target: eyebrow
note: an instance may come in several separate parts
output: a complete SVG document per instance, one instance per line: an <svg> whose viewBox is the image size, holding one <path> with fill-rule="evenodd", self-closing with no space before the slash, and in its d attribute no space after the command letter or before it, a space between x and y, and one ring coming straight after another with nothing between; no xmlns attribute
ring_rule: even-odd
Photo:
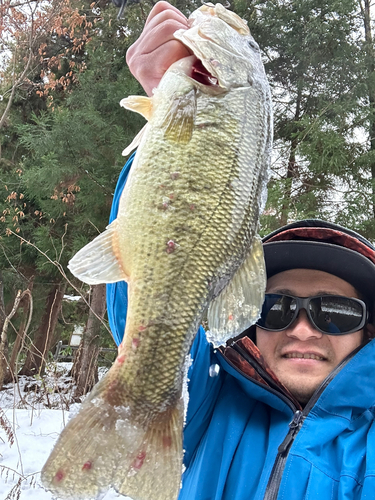
<svg viewBox="0 0 375 500"><path fill-rule="evenodd" d="M266 290L266 293L272 293L295 296L295 292L291 291L290 289L284 288L277 288L271 292L268 290ZM341 294L337 292L338 291L334 292L331 290L320 290L315 293L314 294L313 296L323 295L327 295L340 296Z"/></svg>

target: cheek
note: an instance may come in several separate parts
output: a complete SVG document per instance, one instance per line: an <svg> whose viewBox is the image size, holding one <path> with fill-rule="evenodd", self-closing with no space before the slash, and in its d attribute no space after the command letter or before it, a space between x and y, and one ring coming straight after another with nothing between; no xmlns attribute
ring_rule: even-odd
<svg viewBox="0 0 375 500"><path fill-rule="evenodd" d="M256 344L262 355L265 360L269 362L274 355L276 349L279 342L280 332L268 332L260 329L257 326L256 331Z"/></svg>
<svg viewBox="0 0 375 500"><path fill-rule="evenodd" d="M258 348L261 349L261 346L264 344L265 340L265 332L263 331L257 326L256 329L255 342Z"/></svg>
<svg viewBox="0 0 375 500"><path fill-rule="evenodd" d="M336 356L338 362L340 362L355 349L361 345L363 341L363 331L360 331L340 337L340 336L330 338L331 344L332 349Z"/></svg>

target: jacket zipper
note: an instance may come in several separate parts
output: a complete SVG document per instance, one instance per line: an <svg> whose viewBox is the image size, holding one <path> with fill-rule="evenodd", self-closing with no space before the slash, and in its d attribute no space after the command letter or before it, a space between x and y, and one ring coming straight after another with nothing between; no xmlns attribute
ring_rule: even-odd
<svg viewBox="0 0 375 500"><path fill-rule="evenodd" d="M316 390L305 407L302 411L298 410L295 411L292 420L289 424L289 430L283 441L278 448L278 452L268 482L263 500L276 500L277 498L283 473L288 455L291 447L305 419L310 411L316 403L324 390L333 379L341 370L354 356L363 346L360 346L351 353L333 370Z"/></svg>
<svg viewBox="0 0 375 500"><path fill-rule="evenodd" d="M289 424L289 430L283 441L278 448L278 453L276 457L266 489L264 500L276 500L278 493L283 473L290 448L301 427L306 416L303 411L298 410L294 413L292 421Z"/></svg>

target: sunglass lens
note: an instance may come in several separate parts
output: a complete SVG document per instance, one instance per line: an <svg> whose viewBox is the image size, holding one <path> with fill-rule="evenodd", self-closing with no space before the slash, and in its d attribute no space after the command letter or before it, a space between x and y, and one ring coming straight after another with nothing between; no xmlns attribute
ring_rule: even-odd
<svg viewBox="0 0 375 500"><path fill-rule="evenodd" d="M364 313L362 304L352 299L338 296L323 296L315 298L310 301L310 313L316 326L326 333L335 334L342 334L350 331L354 331L361 323Z"/></svg>
<svg viewBox="0 0 375 500"><path fill-rule="evenodd" d="M262 310L261 316L257 323L261 327L272 330L281 330L287 327L292 322L296 306L295 300L291 297L285 295L275 294L266 294Z"/></svg>

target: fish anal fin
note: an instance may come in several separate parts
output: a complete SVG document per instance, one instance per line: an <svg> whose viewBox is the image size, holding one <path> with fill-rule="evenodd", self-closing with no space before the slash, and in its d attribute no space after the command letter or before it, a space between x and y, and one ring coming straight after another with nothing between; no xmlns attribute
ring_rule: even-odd
<svg viewBox="0 0 375 500"><path fill-rule="evenodd" d="M125 156L129 155L132 151L138 147L145 133L148 124L146 124L135 137L131 143L123 150L122 155Z"/></svg>
<svg viewBox="0 0 375 500"><path fill-rule="evenodd" d="M266 272L262 244L260 238L256 237L248 254L243 263L238 269L229 283L223 290L211 303L208 310L208 322L209 330L207 334L208 339L216 345L220 345L230 338L238 335L255 323L260 314L264 300L264 296L266 285Z"/></svg>
<svg viewBox="0 0 375 500"><path fill-rule="evenodd" d="M183 144L187 144L191 139L193 133L196 113L196 100L195 89L193 89L183 94L176 94L170 103L161 126L164 130L164 134L166 139L172 142Z"/></svg>
<svg viewBox="0 0 375 500"><path fill-rule="evenodd" d="M105 231L95 238L94 240L78 251L70 261L68 265L69 270L78 278L82 281L89 284L112 283L124 280L128 282L128 277L120 261L118 247L118 222L116 218L109 226L108 225Z"/></svg>
<svg viewBox="0 0 375 500"><path fill-rule="evenodd" d="M106 396L112 380L107 375L85 401L79 413L72 418L62 432L51 454L42 470L42 481L45 487L60 498L79 500L96 498L111 487L136 500L176 500L179 493L182 469L182 445L183 405L181 399L177 404L149 418L145 415L141 420L139 408L131 410L131 397L127 403L126 394L121 393L121 405L116 398L116 404L112 404Z"/></svg>
<svg viewBox="0 0 375 500"><path fill-rule="evenodd" d="M152 115L153 109L153 102L152 97L140 96L128 96L120 101L120 105L125 108L132 111L136 112L142 115L145 119L149 121Z"/></svg>

